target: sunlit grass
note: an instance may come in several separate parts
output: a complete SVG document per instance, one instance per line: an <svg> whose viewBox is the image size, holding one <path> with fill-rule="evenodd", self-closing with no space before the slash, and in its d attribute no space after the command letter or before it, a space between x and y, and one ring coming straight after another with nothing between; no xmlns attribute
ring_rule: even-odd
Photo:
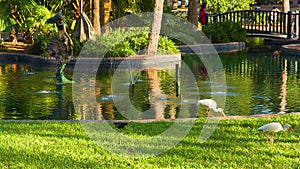
<svg viewBox="0 0 300 169"><path fill-rule="evenodd" d="M84 131L80 123L70 122L6 122L4 121L0 122L0 168L297 168L300 160L299 136L294 136L289 132L281 132L275 134L274 144L270 144L265 136L257 131L258 127L266 123L277 121L283 124L288 123L295 127L296 134L300 134L298 123L300 119L300 115L286 115L281 117L261 118L233 119L221 120L213 135L204 143L199 143L199 136L205 119L200 119L196 121L193 127L185 138L171 149L164 153L150 158L138 158L128 157L110 153L96 144ZM171 126L172 122L136 123L131 122L129 126L127 126L122 130L117 130L125 136L128 136L136 138L151 137L163 132Z"/></svg>

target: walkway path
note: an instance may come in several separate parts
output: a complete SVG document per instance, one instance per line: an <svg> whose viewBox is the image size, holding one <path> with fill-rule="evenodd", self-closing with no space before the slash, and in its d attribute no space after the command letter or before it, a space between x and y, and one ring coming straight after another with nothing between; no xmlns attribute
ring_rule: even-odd
<svg viewBox="0 0 300 169"><path fill-rule="evenodd" d="M19 42L15 45L11 42L4 42L4 45L7 47L9 52L19 52L26 53L26 49L28 45L23 43L24 42Z"/></svg>

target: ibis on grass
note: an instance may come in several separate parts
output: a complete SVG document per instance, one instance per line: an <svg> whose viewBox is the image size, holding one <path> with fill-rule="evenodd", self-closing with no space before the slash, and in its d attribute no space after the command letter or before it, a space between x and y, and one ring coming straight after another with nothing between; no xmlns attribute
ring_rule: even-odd
<svg viewBox="0 0 300 169"><path fill-rule="evenodd" d="M276 122L271 122L273 123L269 123L262 126L258 128L258 131L264 132L267 138L268 136L270 143L273 143L274 137L274 133L276 132L290 130L292 131L295 136L294 130L293 132L293 129L290 124L285 124L283 127L280 123ZM266 133L272 133L272 135L270 136Z"/></svg>
<svg viewBox="0 0 300 169"><path fill-rule="evenodd" d="M217 108L217 104L214 100L210 99L205 99L201 100L198 100L197 102L198 106L199 104L207 107L206 110L206 114L209 114L211 108L212 109L213 109L214 112L216 112L220 113L224 116L226 116L222 108Z"/></svg>

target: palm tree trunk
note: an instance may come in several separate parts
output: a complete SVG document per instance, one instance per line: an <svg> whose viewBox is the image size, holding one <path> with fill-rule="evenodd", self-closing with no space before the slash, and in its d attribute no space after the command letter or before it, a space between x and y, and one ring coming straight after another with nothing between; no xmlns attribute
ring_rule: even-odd
<svg viewBox="0 0 300 169"><path fill-rule="evenodd" d="M93 27L95 31L96 34L99 34L100 32L100 0L93 0L93 17L92 21Z"/></svg>
<svg viewBox="0 0 300 169"><path fill-rule="evenodd" d="M105 14L104 1L106 0L100 0L100 25L101 29L103 28L105 24L104 21L104 12ZM103 30L101 30L100 29L101 33L103 33Z"/></svg>
<svg viewBox="0 0 300 169"><path fill-rule="evenodd" d="M283 0L282 4L283 6L283 12L288 13L286 12L290 11L290 0Z"/></svg>
<svg viewBox="0 0 300 169"><path fill-rule="evenodd" d="M107 32L109 31L108 27L109 27L110 15L112 0L100 0L100 20L101 28L103 28L106 30L100 30L103 32Z"/></svg>
<svg viewBox="0 0 300 169"><path fill-rule="evenodd" d="M93 13L93 0L89 0L89 17L90 21L92 21L93 15L92 11Z"/></svg>
<svg viewBox="0 0 300 169"><path fill-rule="evenodd" d="M187 18L189 22L190 22L194 25L195 25L197 29L198 25L198 15L197 4L197 0L190 0L188 6L188 18Z"/></svg>
<svg viewBox="0 0 300 169"><path fill-rule="evenodd" d="M158 42L161 26L162 16L163 12L163 8L164 0L157 0L155 1L154 12L153 19L151 24L150 31L148 38L147 53L145 54L149 55L153 55L157 54Z"/></svg>
<svg viewBox="0 0 300 169"><path fill-rule="evenodd" d="M111 10L112 0L105 0L104 3L104 10L105 8L104 13L104 23L107 24L110 22L110 14Z"/></svg>

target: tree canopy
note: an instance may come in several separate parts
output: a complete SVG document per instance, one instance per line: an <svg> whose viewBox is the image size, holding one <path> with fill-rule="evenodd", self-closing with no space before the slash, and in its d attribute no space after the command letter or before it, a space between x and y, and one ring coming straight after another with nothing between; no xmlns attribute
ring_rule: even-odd
<svg viewBox="0 0 300 169"><path fill-rule="evenodd" d="M203 4L201 3L206 2L209 6L207 10L212 13L216 12L217 13L222 13L231 11L242 10L250 9L250 5L255 3L255 0L200 0L200 4Z"/></svg>

